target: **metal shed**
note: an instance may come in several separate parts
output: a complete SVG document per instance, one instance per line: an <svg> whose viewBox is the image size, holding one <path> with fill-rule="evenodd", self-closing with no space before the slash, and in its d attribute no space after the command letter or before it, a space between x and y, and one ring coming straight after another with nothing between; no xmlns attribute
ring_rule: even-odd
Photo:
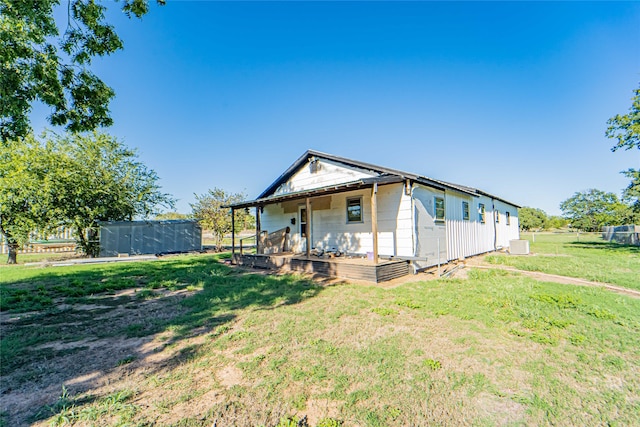
<svg viewBox="0 0 640 427"><path fill-rule="evenodd" d="M124 254L133 255L170 253L194 251L202 249L202 230L197 220L164 220L160 221L117 221L100 223L100 257L116 256Z"/></svg>

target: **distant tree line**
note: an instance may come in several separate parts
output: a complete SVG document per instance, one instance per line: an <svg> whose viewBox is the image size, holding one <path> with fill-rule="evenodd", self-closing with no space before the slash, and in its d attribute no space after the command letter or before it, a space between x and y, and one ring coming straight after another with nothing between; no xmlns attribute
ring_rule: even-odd
<svg viewBox="0 0 640 427"><path fill-rule="evenodd" d="M529 207L523 207L518 210L518 216L520 229L524 231L536 231L558 229L568 226L568 220L558 216L550 216L544 211L542 209Z"/></svg>
<svg viewBox="0 0 640 427"><path fill-rule="evenodd" d="M524 207L519 209L519 219L520 229L524 231L539 231L557 229L568 227L589 232L599 231L605 226L611 226L640 223L640 216L634 210L632 205L618 198L616 194L595 189L591 189L581 192L577 192L571 197L561 203L560 208L563 212L563 216L550 216L540 208Z"/></svg>

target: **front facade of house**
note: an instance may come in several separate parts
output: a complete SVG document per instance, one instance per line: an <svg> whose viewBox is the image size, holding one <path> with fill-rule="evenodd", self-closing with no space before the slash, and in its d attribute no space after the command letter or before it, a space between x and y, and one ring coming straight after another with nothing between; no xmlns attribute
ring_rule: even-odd
<svg viewBox="0 0 640 427"><path fill-rule="evenodd" d="M419 269L507 247L510 240L519 238L517 205L475 189L435 180L429 178L314 151L308 151L255 200L235 205L231 208L257 207L258 231L270 233L290 227L288 246L293 253L306 253L311 248L328 251L339 251L347 254L411 260Z"/></svg>

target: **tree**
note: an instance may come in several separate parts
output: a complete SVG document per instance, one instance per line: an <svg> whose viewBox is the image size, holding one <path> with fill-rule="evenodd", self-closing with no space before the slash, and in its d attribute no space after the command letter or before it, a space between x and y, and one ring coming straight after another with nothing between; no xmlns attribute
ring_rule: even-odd
<svg viewBox="0 0 640 427"><path fill-rule="evenodd" d="M246 195L242 193L228 193L219 188L215 188L202 195L195 195L196 203L191 204L193 217L199 219L200 223L203 228L212 232L214 239L215 245L219 250L222 246L224 236L232 231L232 221L230 208L223 207L246 200ZM251 217L247 211L239 209L236 213L236 223L244 226L249 221Z"/></svg>
<svg viewBox="0 0 640 427"><path fill-rule="evenodd" d="M158 213L159 207L173 207L174 200L167 194L161 192L157 182L159 178L156 173L137 160L137 152L128 148L114 137L104 133L95 132L88 134L68 134L61 136L53 135L49 142L57 148L60 157L58 170L60 191L55 202L63 221L74 228L79 246L87 256L98 256L97 234L99 229L98 221L109 221L132 220L136 217L147 218Z"/></svg>
<svg viewBox="0 0 640 427"><path fill-rule="evenodd" d="M633 217L630 222L636 223L640 222L640 170L630 169L626 171L621 172L626 176L631 179L631 183L623 190L623 201L629 204L633 212Z"/></svg>
<svg viewBox="0 0 640 427"><path fill-rule="evenodd" d="M68 0L68 10L66 28L61 36L53 15L55 7L59 6L60 0L0 0L0 59L2 66L0 73L0 137L5 144L12 139L25 138L31 131L29 116L33 103L39 101L53 109L48 121L53 125L60 125L73 132L93 130L98 127L113 124L107 107L114 94L113 90L88 69L93 57L109 55L123 48L123 43L114 30L105 20L106 7L91 0ZM133 15L139 18L146 14L149 8L148 0L123 0L122 10L129 16ZM164 4L166 0L155 0L160 4Z"/></svg>
<svg viewBox="0 0 640 427"><path fill-rule="evenodd" d="M584 192L577 192L570 198L561 203L560 208L563 211L564 217L570 221L572 227L586 231L599 231L602 226L615 225L621 225L628 219L630 211L629 207L620 201L615 193L608 193L595 189L590 189Z"/></svg>
<svg viewBox="0 0 640 427"><path fill-rule="evenodd" d="M632 99L632 105L627 115L617 115L607 121L608 127L605 135L610 138L617 139L617 144L612 149L614 152L620 148L624 148L628 150L634 147L640 149L640 87L634 91L635 95ZM631 205L632 214L629 222L633 222L640 221L640 170L630 169L621 173L631 179L631 182L627 188L623 190L623 200Z"/></svg>
<svg viewBox="0 0 640 427"><path fill-rule="evenodd" d="M547 214L543 210L536 208L527 207L523 207L518 210L518 217L521 230L526 231L543 229L547 220Z"/></svg>
<svg viewBox="0 0 640 427"><path fill-rule="evenodd" d="M565 227L568 225L568 221L566 219L559 216L550 216L547 220L544 225L544 229L546 230L555 229L560 229Z"/></svg>
<svg viewBox="0 0 640 427"><path fill-rule="evenodd" d="M157 220L179 220L188 219L189 215L177 212L166 212L156 215L155 218Z"/></svg>
<svg viewBox="0 0 640 427"><path fill-rule="evenodd" d="M617 139L617 144L613 146L611 150L615 151L621 148L628 150L634 147L640 150L640 87L634 90L635 95L632 99L632 105L629 111L626 115L617 115L611 118L607 121L608 127L605 134L608 138Z"/></svg>
<svg viewBox="0 0 640 427"><path fill-rule="evenodd" d="M136 152L127 148L113 137L103 133L94 132L90 134L66 134L61 136L49 133L41 140L31 137L10 142L2 147L2 164L0 168L0 218L2 234L6 237L11 249L8 262L15 262L17 249L28 240L29 233L40 227L42 231L62 225L73 226L79 247L88 256L97 256L98 248L96 242L99 221L131 220L135 217L147 217L156 213L158 206L173 206L173 200L166 194L160 193L157 174L138 161Z"/></svg>
<svg viewBox="0 0 640 427"><path fill-rule="evenodd" d="M57 168L57 160L52 146L43 143L30 136L18 141L10 141L6 144L0 144L0 232L6 240L9 250L7 263L14 265L17 261L17 250L28 242L30 233L38 229L44 231L56 225L56 217L58 213L55 208L55 198L59 184L55 174L50 173Z"/></svg>

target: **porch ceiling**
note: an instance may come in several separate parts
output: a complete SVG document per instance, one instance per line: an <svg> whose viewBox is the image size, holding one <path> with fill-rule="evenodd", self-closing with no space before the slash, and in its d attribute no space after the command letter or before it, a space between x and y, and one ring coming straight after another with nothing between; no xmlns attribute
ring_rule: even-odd
<svg viewBox="0 0 640 427"><path fill-rule="evenodd" d="M227 206L233 209L237 209L261 206L290 200L303 199L310 197L314 197L334 194L366 188L372 187L376 183L379 185L384 185L404 182L403 178L399 176L383 176L379 177L366 178L341 184L300 191L280 195L276 195L238 203Z"/></svg>

